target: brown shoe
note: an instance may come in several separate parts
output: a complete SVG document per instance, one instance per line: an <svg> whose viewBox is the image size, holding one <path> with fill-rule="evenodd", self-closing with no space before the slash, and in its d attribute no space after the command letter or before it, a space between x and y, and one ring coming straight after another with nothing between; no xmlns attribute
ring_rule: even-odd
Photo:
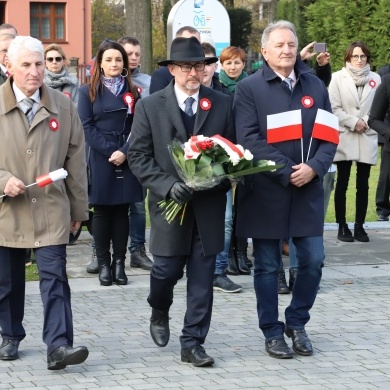
<svg viewBox="0 0 390 390"><path fill-rule="evenodd" d="M282 255L285 256L289 256L289 246L288 242L284 241L282 243Z"/></svg>

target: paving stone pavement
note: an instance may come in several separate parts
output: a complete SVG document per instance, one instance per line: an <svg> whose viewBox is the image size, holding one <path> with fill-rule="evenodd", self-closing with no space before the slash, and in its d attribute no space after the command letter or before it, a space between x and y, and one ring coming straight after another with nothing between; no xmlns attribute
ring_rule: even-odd
<svg viewBox="0 0 390 390"><path fill-rule="evenodd" d="M252 276L231 277L234 281L243 285L243 292L238 294L215 293L211 328L205 344L206 351L215 358L215 366L208 368L196 368L180 361L180 347L179 340L185 307L185 279L180 280L175 289L174 303L170 311L171 341L164 349L156 347L149 335L150 309L146 301L149 288L148 272L126 268L130 283L126 286L99 287L96 275L85 274L85 265L89 262L91 253L91 239L87 233L82 235L76 245L68 247L68 272L70 277L75 333L75 345L86 345L90 351L89 359L83 364L55 372L46 370L46 349L41 339L42 327L42 307L37 282L27 282L25 324L27 336L20 346L20 359L8 362L0 360L0 389L136 389L213 389L259 389L312 390L367 389L390 388L390 282L390 223L369 226L370 243L342 243L336 240L337 231L327 225L325 233L325 249L327 256L320 289L306 329L313 343L315 353L310 357L295 356L292 360L279 360L271 358L265 353L263 337L258 327L255 296ZM292 296L279 296L280 319Z"/></svg>

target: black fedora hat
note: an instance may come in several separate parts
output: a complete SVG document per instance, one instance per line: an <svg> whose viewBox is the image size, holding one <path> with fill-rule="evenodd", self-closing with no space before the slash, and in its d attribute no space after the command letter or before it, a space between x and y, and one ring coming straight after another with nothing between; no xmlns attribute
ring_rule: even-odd
<svg viewBox="0 0 390 390"><path fill-rule="evenodd" d="M171 45L170 54L170 59L158 62L158 65L166 66L177 61L184 62L205 62L208 64L214 63L218 61L218 57L205 57L201 44L197 38L193 37L188 38L178 37L173 40Z"/></svg>

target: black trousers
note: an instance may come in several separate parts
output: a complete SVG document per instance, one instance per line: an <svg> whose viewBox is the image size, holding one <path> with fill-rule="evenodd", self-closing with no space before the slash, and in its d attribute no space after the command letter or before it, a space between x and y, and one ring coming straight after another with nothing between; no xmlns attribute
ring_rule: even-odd
<svg viewBox="0 0 390 390"><path fill-rule="evenodd" d="M337 166L337 177L334 197L335 205L335 214L337 223L346 223L346 194L348 187L352 163L352 161L342 161L336 162ZM368 185L370 173L371 165L363 163L356 162L357 169L356 178L356 188L355 211L355 222L359 224L364 224L368 205L368 195L369 185Z"/></svg>
<svg viewBox="0 0 390 390"><path fill-rule="evenodd" d="M210 326L212 311L213 297L213 281L216 255L208 256L204 256L199 234L198 230L195 228L193 232L192 241L192 248L190 256L178 256L166 257L153 255L154 263L151 271L150 280L150 293L148 299L149 304L153 308L163 310L168 310L173 302L173 291L177 281L183 277L184 266L186 265L187 283L187 308L184 319L184 325L180 339L181 347L184 348L196 345L200 345L204 343Z"/></svg>
<svg viewBox="0 0 390 390"><path fill-rule="evenodd" d="M111 261L111 254L110 250L112 241L113 259L125 259L127 248L127 243L129 235L129 218L128 216L129 204L122 204L120 205L94 205L94 211L92 225L93 236L96 249L96 253L98 260L105 260L110 263Z"/></svg>
<svg viewBox="0 0 390 390"><path fill-rule="evenodd" d="M382 145L381 150L381 157L380 172L376 192L376 210L378 215L390 216L390 200L389 202L390 194L390 152L384 151Z"/></svg>
<svg viewBox="0 0 390 390"><path fill-rule="evenodd" d="M71 306L71 295L66 272L66 245L58 245L34 249L38 268L40 281L39 285L44 312L43 333L43 340L47 346L48 354L61 345L73 345L73 326ZM25 291L25 249L0 247L0 324L2 337L18 340L24 339L26 335L22 322L24 317Z"/></svg>

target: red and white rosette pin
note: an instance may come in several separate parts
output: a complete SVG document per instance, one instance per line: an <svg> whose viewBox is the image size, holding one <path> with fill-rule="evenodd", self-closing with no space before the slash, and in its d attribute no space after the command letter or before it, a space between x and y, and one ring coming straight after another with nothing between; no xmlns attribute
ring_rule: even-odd
<svg viewBox="0 0 390 390"><path fill-rule="evenodd" d="M65 95L69 98L71 98L71 96L69 92L64 92Z"/></svg>
<svg viewBox="0 0 390 390"><path fill-rule="evenodd" d="M43 187L54 182L55 181L66 178L68 174L66 170L62 168L44 175L38 176L36 179L36 183L39 187Z"/></svg>
<svg viewBox="0 0 390 390"><path fill-rule="evenodd" d="M138 86L137 88L139 95L141 95L143 91L143 89L142 88Z"/></svg>
<svg viewBox="0 0 390 390"><path fill-rule="evenodd" d="M128 113L131 114L133 113L133 109L134 103L135 100L133 95L131 93L127 93L123 95L123 99L125 103L128 107Z"/></svg>
<svg viewBox="0 0 390 390"><path fill-rule="evenodd" d="M371 79L368 84L369 84L371 88L375 88L376 87L376 83L375 80Z"/></svg>
<svg viewBox="0 0 390 390"><path fill-rule="evenodd" d="M301 101L302 105L306 108L309 108L313 106L314 102L313 98L310 96L304 96Z"/></svg>
<svg viewBox="0 0 390 390"><path fill-rule="evenodd" d="M49 126L51 130L55 132L58 131L59 127L59 122L54 118L53 118L49 120Z"/></svg>
<svg viewBox="0 0 390 390"><path fill-rule="evenodd" d="M210 110L210 109L212 105L210 100L206 98L202 98L200 101L200 107L201 109L206 111Z"/></svg>

